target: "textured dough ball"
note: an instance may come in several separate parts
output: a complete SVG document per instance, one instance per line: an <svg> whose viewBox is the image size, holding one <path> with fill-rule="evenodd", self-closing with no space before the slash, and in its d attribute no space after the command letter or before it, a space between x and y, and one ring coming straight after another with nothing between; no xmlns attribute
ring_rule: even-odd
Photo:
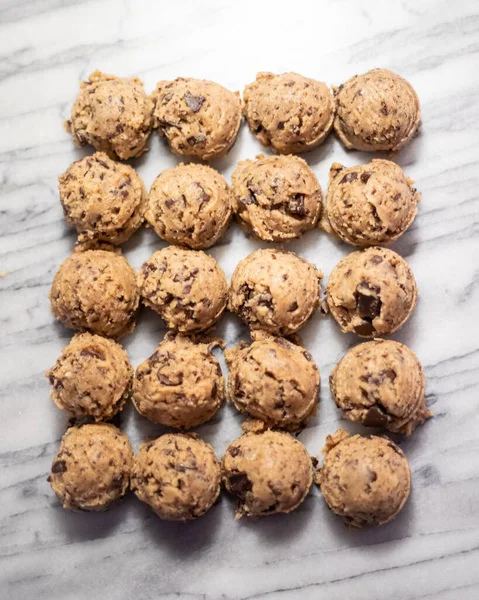
<svg viewBox="0 0 479 600"><path fill-rule="evenodd" d="M152 97L155 102L154 119L160 135L166 139L171 149L176 155L193 157L206 160L224 156L233 145L236 140L242 118L239 94L231 92L217 83L204 80L178 78L173 81L160 81Z"/></svg>
<svg viewBox="0 0 479 600"><path fill-rule="evenodd" d="M268 241L286 241L298 237L315 226L322 210L322 193L317 178L304 160L295 156L274 156L266 157L259 155L255 161L247 160L240 162L232 176L232 184L236 214L253 232L258 238Z"/></svg>
<svg viewBox="0 0 479 600"><path fill-rule="evenodd" d="M133 402L139 413L155 423L177 428L188 429L211 419L225 401L225 385L220 365L212 353L212 349L217 343L195 343L186 336L169 334L159 346L154 354L140 365L136 372L133 387Z"/></svg>
<svg viewBox="0 0 479 600"><path fill-rule="evenodd" d="M274 151L282 154L297 153L311 150L322 143L332 128L335 110L334 98L326 84L322 82L307 78L295 73L286 73L278 75L270 73L258 73L255 81L244 89L244 114L250 129L264 146L271 146Z"/></svg>
<svg viewBox="0 0 479 600"><path fill-rule="evenodd" d="M287 433L269 430L262 433L246 433L228 446L222 461L223 478L227 491L237 496L239 500L237 518L243 516L264 516L277 513L287 513L297 508L304 500L311 486L313 478L312 461L304 446L296 439Z"/></svg>
<svg viewBox="0 0 479 600"><path fill-rule="evenodd" d="M133 377L133 369L123 348L117 342L101 336L82 333L74 336L69 344L62 350L62 354L55 364L46 374L52 386L51 397L57 406L75 416L92 416L96 421L109 420L122 409L130 394Z"/></svg>
<svg viewBox="0 0 479 600"><path fill-rule="evenodd" d="M333 436L328 436L326 445L323 450L326 454L323 466L314 478L320 486L324 499L331 510L342 517L349 528L356 529L366 525L382 525L392 520L399 514L410 494L411 476L407 459L401 449L389 439L375 436L367 437L356 435L350 437L348 433L339 429Z"/></svg>
<svg viewBox="0 0 479 600"><path fill-rule="evenodd" d="M50 294L51 309L54 316L67 327L79 330L86 330L103 335L116 338L132 331L139 303L139 295L136 283L136 274L125 258L109 251L101 250L86 250L86 251L74 253L61 264L54 278Z"/></svg>
<svg viewBox="0 0 479 600"><path fill-rule="evenodd" d="M319 370L309 352L283 338L266 335L256 331L251 345L241 345L226 352L226 359L230 370L228 382L228 396L238 410L242 411L272 427L286 428L294 430L301 426L316 407L319 392L320 378Z"/></svg>
<svg viewBox="0 0 479 600"><path fill-rule="evenodd" d="M280 335L289 335L300 329L312 315L319 303L319 284L323 274L313 265L295 253L271 249L261 249L252 253L238 264L232 276L229 299L229 310L236 313L251 329L262 329L270 333Z"/></svg>
<svg viewBox="0 0 479 600"><path fill-rule="evenodd" d="M65 509L88 511L99 511L108 509L114 501L123 496L128 491L130 472L132 467L133 453L128 437L111 424L99 423L69 428L62 439L60 447L52 465L51 473L48 479L55 494Z"/></svg>
<svg viewBox="0 0 479 600"><path fill-rule="evenodd" d="M228 227L232 213L232 194L223 176L208 166L191 163L192 164L182 164L162 172L154 181L150 191L146 216L147 221L159 236L173 244L183 245L195 249L208 248L220 239Z"/></svg>
<svg viewBox="0 0 479 600"><path fill-rule="evenodd" d="M149 505L160 518L171 521L186 521L194 519L202 515L210 509L220 494L221 474L220 465L211 446L195 435L176 433L164 435L153 441L140 445L139 451L134 460L131 479L131 488L139 499Z"/></svg>
<svg viewBox="0 0 479 600"><path fill-rule="evenodd" d="M396 253L388 249L376 247L354 252L341 260L334 268L327 284L326 297L329 310L344 332L355 332L362 337L372 337L392 333L402 326L414 310L417 299L417 288L414 276L408 264Z"/></svg>
<svg viewBox="0 0 479 600"><path fill-rule="evenodd" d="M326 204L327 218L334 232L345 242L359 246L368 246L380 244L388 244L398 239L410 225L416 216L418 203L421 195L411 186L414 182L405 176L401 168L393 162L385 160L374 160L368 164L346 168L336 162L331 166Z"/></svg>
<svg viewBox="0 0 479 600"><path fill-rule="evenodd" d="M74 142L79 146L90 144L100 151L105 152L113 158L117 155L121 160L139 156L147 150L146 144L152 130L153 118L153 102L145 93L142 81L137 78L120 78L96 71L90 75L89 81L80 83L80 91L72 107L71 120L66 122L67 131L71 134Z"/></svg>
<svg viewBox="0 0 479 600"><path fill-rule="evenodd" d="M194 251L172 246L170 246L154 253L152 257L142 265L139 275L139 287L143 303L158 313L169 329L177 330L184 333L204 331L213 325L220 317L226 305L228 290L225 275L213 257L201 251Z"/></svg>
<svg viewBox="0 0 479 600"><path fill-rule="evenodd" d="M80 242L96 241L117 244L125 242L142 225L147 202L147 195L143 182L132 167L111 160L106 153L98 152L90 156L85 157L73 163L59 178L60 199L67 223L77 230Z"/></svg>
<svg viewBox="0 0 479 600"><path fill-rule="evenodd" d="M375 340L355 346L347 352L333 370L330 379L330 388L334 400L347 419L371 427L383 427L392 432L409 435L432 414L427 408L425 400L425 379L423 369L416 355L406 346L391 340Z"/></svg>
<svg viewBox="0 0 479 600"><path fill-rule="evenodd" d="M336 112L334 127L339 138L347 148L365 151L398 151L414 137L420 125L420 106L418 97L414 89L408 81L387 69L374 69L364 74L353 77L335 90Z"/></svg>

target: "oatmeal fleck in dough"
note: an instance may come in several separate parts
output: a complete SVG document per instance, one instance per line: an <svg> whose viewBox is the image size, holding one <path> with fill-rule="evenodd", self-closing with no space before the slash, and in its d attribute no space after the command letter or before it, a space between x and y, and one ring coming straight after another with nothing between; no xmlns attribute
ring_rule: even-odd
<svg viewBox="0 0 479 600"><path fill-rule="evenodd" d="M234 93L214 82L189 78L178 78L173 81L159 81L152 97L155 103L154 118L159 134L166 139L171 149L176 155L198 158L206 161L224 156L236 141L242 117L241 101L238 92Z"/></svg>
<svg viewBox="0 0 479 600"><path fill-rule="evenodd" d="M147 150L146 145L152 130L153 118L153 102L146 94L141 80L137 78L120 78L96 71L90 75L89 80L80 82L80 91L72 107L71 120L65 122L67 131L71 134L74 142L79 146L90 144L100 151L106 152L111 158L117 157L124 160L139 156Z"/></svg>
<svg viewBox="0 0 479 600"><path fill-rule="evenodd" d="M322 193L317 178L304 160L295 156L266 156L259 155L256 160L246 160L239 163L232 176L232 183L235 211L240 220L260 239L267 241L286 241L298 237L315 226L322 211Z"/></svg>
<svg viewBox="0 0 479 600"><path fill-rule="evenodd" d="M160 518L170 521L189 521L206 513L216 501L220 493L221 481L220 465L211 446L194 434L173 433L164 435L153 441L141 444L134 461L131 479L131 486L137 497L151 507Z"/></svg>

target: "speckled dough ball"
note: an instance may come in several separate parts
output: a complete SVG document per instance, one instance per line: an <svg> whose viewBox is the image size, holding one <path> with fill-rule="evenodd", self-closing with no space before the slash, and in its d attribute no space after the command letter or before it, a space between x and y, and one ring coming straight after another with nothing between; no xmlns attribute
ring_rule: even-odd
<svg viewBox="0 0 479 600"><path fill-rule="evenodd" d="M330 378L330 388L334 400L347 419L372 427L383 427L392 432L409 435L431 415L425 403L425 379L423 369L416 355L406 346L391 340L375 340L355 346L348 351L334 369Z"/></svg>
<svg viewBox="0 0 479 600"><path fill-rule="evenodd" d="M193 163L180 165L162 172L154 181L150 191L146 216L147 221L159 236L171 243L185 246L195 249L207 248L213 245L221 238L228 226L232 215L232 194L223 176L208 166Z"/></svg>
<svg viewBox="0 0 479 600"><path fill-rule="evenodd" d="M322 273L313 265L295 253L269 249L261 249L252 253L238 264L232 276L228 309L235 313L252 329L260 329L276 335L289 335L300 329L312 315L319 303L319 292Z"/></svg>
<svg viewBox="0 0 479 600"><path fill-rule="evenodd" d="M287 433L269 430L262 433L246 433L228 446L222 461L223 480L227 491L237 496L239 500L237 518L243 516L263 516L279 513L287 513L297 508L304 500L311 486L313 478L312 461L304 446L296 439Z"/></svg>
<svg viewBox="0 0 479 600"><path fill-rule="evenodd" d="M365 250L353 252L341 260L334 268L329 279L326 291L327 306L333 317L339 324L343 332L355 332L362 337L372 337L392 333L402 326L414 310L417 299L417 288L413 273L408 265L397 253L385 248L373 247Z"/></svg>
<svg viewBox="0 0 479 600"><path fill-rule="evenodd" d="M386 438L373 436L367 437L356 435L350 437L348 433L340 429L332 436L328 436L326 445L323 451L326 455L323 466L314 478L320 486L324 499L331 510L344 518L345 524L353 530L368 525L382 525L394 519L402 509L410 494L411 478L408 462L402 450L395 444Z"/></svg>
<svg viewBox="0 0 479 600"><path fill-rule="evenodd" d="M96 71L90 75L89 81L80 83L80 91L72 107L71 120L66 122L67 129L78 146L90 144L100 151L105 152L113 158L117 155L121 160L139 156L147 150L146 144L152 130L153 118L153 102L145 93L142 81L137 78L119 78Z"/></svg>
<svg viewBox="0 0 479 600"><path fill-rule="evenodd" d="M147 202L147 194L142 181L135 171L130 166L113 161L104 153L98 152L93 155L85 157L73 163L59 178L60 199L67 222L77 230L80 242L94 241L118 244L125 242L142 225Z"/></svg>
<svg viewBox="0 0 479 600"><path fill-rule="evenodd" d="M154 119L161 137L165 137L171 149L176 155L193 157L205 160L211 160L225 155L235 142L241 122L241 102L238 93L233 93L216 83L204 80L178 78L173 81L160 81L152 97L155 102Z"/></svg>
<svg viewBox="0 0 479 600"><path fill-rule="evenodd" d="M258 156L256 160L241 161L232 176L232 184L236 214L258 238L268 241L286 241L298 237L315 226L322 210L322 193L317 178L304 160L295 156Z"/></svg>
<svg viewBox="0 0 479 600"><path fill-rule="evenodd" d="M333 125L335 108L333 96L326 84L294 73L286 73L278 75L270 73L259 73L254 82L244 89L244 113L250 129L264 146L271 146L273 150L282 154L297 153L311 150L323 142Z"/></svg>
<svg viewBox="0 0 479 600"><path fill-rule="evenodd" d="M85 250L87 251L74 253L61 264L54 278L50 294L51 309L55 317L67 327L79 330L86 330L103 335L116 338L132 331L139 303L139 296L136 280L136 274L125 258L109 251L101 250Z"/></svg>
<svg viewBox="0 0 479 600"><path fill-rule="evenodd" d="M375 160L364 165L347 168L336 162L330 168L329 185L326 203L327 219L334 232L345 242L359 246L367 246L390 243L398 239L406 230L414 220L421 195L412 187L413 181L406 177L398 165L388 160Z"/></svg>
<svg viewBox="0 0 479 600"><path fill-rule="evenodd" d="M157 439L140 445L139 453L135 456L131 479L131 486L137 497L151 507L160 518L170 521L189 521L202 515L210 509L216 501L220 493L221 475L220 465L211 446L195 435L176 433L164 435Z"/></svg>
<svg viewBox="0 0 479 600"><path fill-rule="evenodd" d="M398 151L414 137L420 125L420 106L418 96L410 83L398 75L386 69L374 69L364 74L353 77L335 90L336 112L334 127L338 136L347 148L365 151Z"/></svg>
<svg viewBox="0 0 479 600"><path fill-rule="evenodd" d="M57 406L75 416L91 416L97 421L108 420L121 410L129 397L133 379L133 370L124 349L117 343L101 336L82 333L74 336L69 344L62 350L62 354L53 367L46 374L52 386L51 397Z"/></svg>
<svg viewBox="0 0 479 600"><path fill-rule="evenodd" d="M89 511L99 511L108 509L114 501L123 496L128 490L133 458L133 452L127 436L114 426L110 424L98 423L69 428L63 437L59 450L53 462L50 476L48 478L52 488L65 509Z"/></svg>

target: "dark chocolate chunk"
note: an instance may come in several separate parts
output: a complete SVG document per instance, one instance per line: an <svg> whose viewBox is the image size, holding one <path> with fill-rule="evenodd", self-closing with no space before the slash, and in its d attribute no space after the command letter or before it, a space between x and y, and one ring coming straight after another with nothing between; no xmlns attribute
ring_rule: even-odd
<svg viewBox="0 0 479 600"><path fill-rule="evenodd" d="M88 356L99 359L100 360L105 360L105 354L101 351L97 349L91 347L87 348L81 349L80 356Z"/></svg>
<svg viewBox="0 0 479 600"><path fill-rule="evenodd" d="M304 203L304 194L297 193L290 201L287 206L287 212L292 215L300 218L306 216L307 214Z"/></svg>
<svg viewBox="0 0 479 600"><path fill-rule="evenodd" d="M241 456L242 454L242 452L240 448L236 446L231 446L228 448L228 452L232 457Z"/></svg>
<svg viewBox="0 0 479 600"><path fill-rule="evenodd" d="M381 411L381 409L376 406L372 406L368 411L364 419L363 424L368 427L384 427L388 423L388 419L386 415Z"/></svg>
<svg viewBox="0 0 479 600"><path fill-rule="evenodd" d="M357 180L358 176L356 172L349 172L344 175L340 182L340 184L349 183L353 181Z"/></svg>
<svg viewBox="0 0 479 600"><path fill-rule="evenodd" d="M380 299L376 296L372 295L367 295L357 292L357 313L363 318L375 319L380 313L382 303Z"/></svg>
<svg viewBox="0 0 479 600"><path fill-rule="evenodd" d="M355 332L359 335L365 336L369 336L374 335L376 331L373 325L369 322L365 320L361 324L354 327Z"/></svg>
<svg viewBox="0 0 479 600"><path fill-rule="evenodd" d="M192 112L196 113L200 110L202 106L205 101L205 97L201 96L197 96L190 93L191 92L186 92L184 96L185 101Z"/></svg>
<svg viewBox="0 0 479 600"><path fill-rule="evenodd" d="M66 462L63 460L58 460L53 463L52 468L52 473L63 473L67 471Z"/></svg>
<svg viewBox="0 0 479 600"><path fill-rule="evenodd" d="M203 144L206 142L206 136L203 134L196 134L198 135L191 136L187 138L187 143L191 146L193 146Z"/></svg>
<svg viewBox="0 0 479 600"><path fill-rule="evenodd" d="M288 312L293 312L298 309L298 303L295 301L291 303L288 309Z"/></svg>
<svg viewBox="0 0 479 600"><path fill-rule="evenodd" d="M160 369L157 373L157 377L160 382L164 385L168 386L172 386L181 385L183 381L183 373L179 373L175 376L173 373L173 377L169 377L164 374L163 374Z"/></svg>
<svg viewBox="0 0 479 600"><path fill-rule="evenodd" d="M382 105L380 111L383 115L387 116L388 114L388 109L386 104L383 100L381 104Z"/></svg>
<svg viewBox="0 0 479 600"><path fill-rule="evenodd" d="M230 491L242 498L245 496L247 491L251 491L253 486L247 475L243 471L238 473L233 473L228 476L228 480Z"/></svg>
<svg viewBox="0 0 479 600"><path fill-rule="evenodd" d="M373 173L371 172L365 172L361 174L360 178L363 183L367 183L367 182Z"/></svg>
<svg viewBox="0 0 479 600"><path fill-rule="evenodd" d="M370 263L375 265L380 264L383 260L383 258L382 257L378 255L373 255L369 261Z"/></svg>
<svg viewBox="0 0 479 600"><path fill-rule="evenodd" d="M96 161L102 166L106 169L109 170L109 166L102 160L98 158L96 158Z"/></svg>

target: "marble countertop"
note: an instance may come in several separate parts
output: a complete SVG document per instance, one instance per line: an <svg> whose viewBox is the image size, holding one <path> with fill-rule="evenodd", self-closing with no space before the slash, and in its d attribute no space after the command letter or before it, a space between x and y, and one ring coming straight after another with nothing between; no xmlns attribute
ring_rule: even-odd
<svg viewBox="0 0 479 600"><path fill-rule="evenodd" d="M476 1L403 0L399 2L364 1L224 2L220 0L164 2L96 0L0 0L0 287L1 291L0 448L0 599L134 599L227 600L266 599L462 600L479 598L479 195L479 8ZM157 81L182 75L216 80L231 89L241 89L260 71L294 71L335 84L378 65L395 70L412 82L422 102L423 125L421 133L396 159L423 194L418 216L409 231L393 247L410 263L421 290L416 313L394 338L411 346L426 367L428 403L435 416L410 439L400 441L413 471L413 493L402 514L383 528L352 533L326 507L316 488L295 513L256 521L234 520L234 501L225 496L205 517L188 524L163 523L132 496L106 514L72 514L60 508L45 478L68 420L49 400L49 384L43 376L72 334L54 321L49 310L48 293L55 270L72 249L75 237L65 224L57 193L57 178L73 160L92 150L76 150L63 127L80 82L96 69L124 76L139 75L151 91ZM342 335L334 322L317 314L303 331L304 342L320 366L322 379L320 411L300 436L312 455L319 455L327 435L345 424L330 398L327 382L332 367L356 338ZM288 246L319 266L327 277L335 263L352 249L315 230ZM158 318L145 308L135 333L123 341L135 367L151 353L165 332ZM325 190L329 166L334 160L350 165L368 161L372 156L344 150L332 135L322 147L306 156ZM209 423L197 429L222 454L228 442L240 435L241 417L228 405ZM221 243L211 250L229 277L238 261L258 246L233 225ZM154 135L147 155L133 162L148 187L160 171L179 162ZM244 126L236 146L226 158L213 164L229 178L236 163L263 150ZM125 245L125 254L136 268L163 242L144 228ZM134 444L162 433L128 408L120 420ZM247 332L231 314L216 329L232 345Z"/></svg>

